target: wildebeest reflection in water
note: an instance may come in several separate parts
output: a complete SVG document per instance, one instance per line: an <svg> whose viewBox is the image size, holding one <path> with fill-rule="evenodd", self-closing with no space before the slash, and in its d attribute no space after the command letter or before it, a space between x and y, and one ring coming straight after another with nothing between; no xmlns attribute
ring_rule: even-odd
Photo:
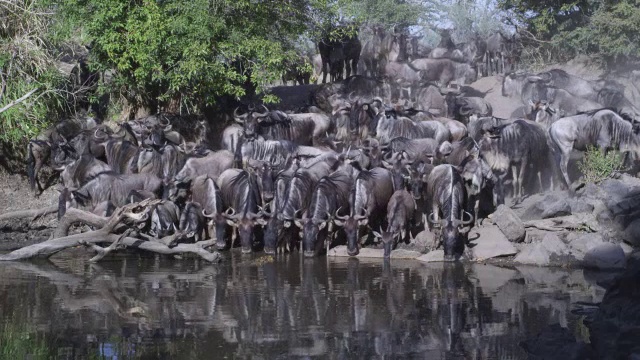
<svg viewBox="0 0 640 360"><path fill-rule="evenodd" d="M518 343L548 324L557 323L575 330L578 317L569 313L573 299L597 302L605 291L585 280L581 271L528 268L509 269L486 265L444 264L423 265L419 263L395 261L381 265L379 260L315 258L302 260L297 256L282 256L275 259L269 256L242 257L231 252L227 260L216 267L185 259L179 263L160 258L127 259L122 257L86 268L70 260L60 260L55 264L0 264L0 307L2 316L1 330L9 323L26 324L26 329L44 338L52 354L77 354L66 358L84 358L97 355L108 349L120 358L144 358L199 359L212 357L265 358L317 357L335 359L417 358L440 359L527 359Z"/></svg>

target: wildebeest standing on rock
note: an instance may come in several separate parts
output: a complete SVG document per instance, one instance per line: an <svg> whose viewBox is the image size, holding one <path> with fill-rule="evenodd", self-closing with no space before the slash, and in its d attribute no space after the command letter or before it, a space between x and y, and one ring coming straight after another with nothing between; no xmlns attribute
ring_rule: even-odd
<svg viewBox="0 0 640 360"><path fill-rule="evenodd" d="M497 204L504 204L504 184L510 168L512 172L513 195L516 202L522 200L525 176L529 168L533 168L533 174L537 174L542 187L543 178L548 179L553 188L553 180L556 174L553 164L553 153L547 136L544 130L539 124L529 121L520 119L504 126L496 127L484 132L483 139L479 141L481 156L489 165L498 179L495 187Z"/></svg>
<svg viewBox="0 0 640 360"><path fill-rule="evenodd" d="M609 150L618 150L622 152L629 153L636 159L640 159L640 125L633 125L612 110L602 109L586 113L560 119L551 125L549 132L552 141L559 150L556 159L558 165L567 186L571 184L567 170L568 161L572 149L585 151L588 146L597 146L604 154Z"/></svg>
<svg viewBox="0 0 640 360"><path fill-rule="evenodd" d="M435 166L435 168L430 173L427 184L427 193L430 212L428 216L428 221L431 227L439 229L440 237L436 236L435 240L437 243L442 243L444 248L444 259L447 261L453 261L460 257L464 251L465 241L461 235L460 230L464 230L473 220L472 216L464 210L466 198L464 183L459 171L453 166L446 164ZM467 214L469 218L464 221L464 214Z"/></svg>

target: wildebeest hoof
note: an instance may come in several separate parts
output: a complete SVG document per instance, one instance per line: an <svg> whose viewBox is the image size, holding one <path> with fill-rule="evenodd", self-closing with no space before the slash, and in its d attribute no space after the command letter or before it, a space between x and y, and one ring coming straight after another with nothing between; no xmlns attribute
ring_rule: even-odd
<svg viewBox="0 0 640 360"><path fill-rule="evenodd" d="M244 254L248 254L252 252L252 249L251 248L247 248L243 247L241 251L243 255Z"/></svg>
<svg viewBox="0 0 640 360"><path fill-rule="evenodd" d="M264 248L264 250L263 250L265 254L274 255L275 255L276 252L275 249L268 248Z"/></svg>

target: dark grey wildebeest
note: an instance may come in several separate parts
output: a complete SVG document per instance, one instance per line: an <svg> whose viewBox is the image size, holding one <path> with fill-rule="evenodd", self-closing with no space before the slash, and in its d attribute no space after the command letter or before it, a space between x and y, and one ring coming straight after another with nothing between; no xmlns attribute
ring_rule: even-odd
<svg viewBox="0 0 640 360"><path fill-rule="evenodd" d="M67 208L80 206L91 209L95 208L99 204L106 201L111 201L116 207L125 206L128 202L128 197L132 190L145 190L159 195L162 188L162 180L155 176L150 174L116 174L112 172L105 172L99 174L76 191L63 191L60 196L59 201L59 210L58 214L59 218L63 216Z"/></svg>
<svg viewBox="0 0 640 360"><path fill-rule="evenodd" d="M456 167L446 164L435 166L429 175L427 183L427 187L428 209L430 212L428 216L428 222L431 228L437 228L440 236L435 236L436 248L442 243L444 248L444 257L445 261L453 261L460 257L464 251L465 241L459 232L473 222L473 218L465 209L466 194L463 179ZM464 214L468 214L468 219L464 220Z"/></svg>
<svg viewBox="0 0 640 360"><path fill-rule="evenodd" d="M309 205L301 217L297 217L293 220L303 233L302 242L302 247L305 256L309 257L314 256L319 253L325 243L329 246L333 235L333 224L332 220L335 213L339 208L348 211L349 207L349 192L353 182L351 176L346 171L338 170L320 179L313 189Z"/></svg>
<svg viewBox="0 0 640 360"><path fill-rule="evenodd" d="M511 168L514 202L522 200L525 176L529 169L533 168L534 174L538 174L538 180L543 187L543 178L548 179L553 188L554 169L553 162L553 154L545 130L538 124L534 122L520 119L509 124L497 127L485 132L483 139L479 141L480 149L480 155L489 165L494 174L498 177L497 183L494 189L496 193L496 204L504 204L504 184Z"/></svg>
<svg viewBox="0 0 640 360"><path fill-rule="evenodd" d="M347 238L348 255L353 256L359 254L359 246L358 241L359 227L369 224L375 228L382 225L387 204L393 193L393 189L392 176L389 170L382 168L375 168L367 171L361 171L355 181L351 190L350 197L350 215L346 216L342 216L336 213L336 225L344 227Z"/></svg>
<svg viewBox="0 0 640 360"><path fill-rule="evenodd" d="M558 151L556 160L566 185L571 184L567 170L568 161L572 149L585 151L588 146L596 146L604 153L610 150L618 150L622 152L629 153L637 160L640 155L640 126L632 124L610 109L602 109L586 113L560 119L552 124L549 130L549 134Z"/></svg>

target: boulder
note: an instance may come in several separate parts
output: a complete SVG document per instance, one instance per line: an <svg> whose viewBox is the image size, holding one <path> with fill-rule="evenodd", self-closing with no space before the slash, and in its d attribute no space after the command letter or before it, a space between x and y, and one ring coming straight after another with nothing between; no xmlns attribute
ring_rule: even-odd
<svg viewBox="0 0 640 360"><path fill-rule="evenodd" d="M524 225L522 221L513 210L503 204L501 204L491 216L492 221L493 221L510 242L521 242L525 240L526 233Z"/></svg>
<svg viewBox="0 0 640 360"><path fill-rule="evenodd" d="M477 260L482 260L497 257L513 255L517 254L517 250L509 241L498 226L494 225L489 226L485 226L472 230L470 234L470 238L476 238L469 247L469 254L472 259Z"/></svg>
<svg viewBox="0 0 640 360"><path fill-rule="evenodd" d="M640 219L636 219L629 224L625 229L623 233L623 239L627 242L637 247L640 246Z"/></svg>
<svg viewBox="0 0 640 360"><path fill-rule="evenodd" d="M612 269L621 269L625 267L626 261L625 253L620 245L609 243L604 243L591 249L586 253L582 262L583 266L589 268L595 268L603 270Z"/></svg>
<svg viewBox="0 0 640 360"><path fill-rule="evenodd" d="M569 241L569 245L571 249L571 253L578 261L582 261L587 253L592 249L602 244L606 243L601 234L597 233L586 233L584 234L579 234L576 238Z"/></svg>
<svg viewBox="0 0 640 360"><path fill-rule="evenodd" d="M541 242L534 243L523 246L520 253L515 257L514 262L524 264L529 264L533 265L544 266L564 263L564 260L568 258L569 250L568 246L556 235L550 232Z"/></svg>
<svg viewBox="0 0 640 360"><path fill-rule="evenodd" d="M570 207L570 211L572 214L585 213L592 213L594 209L594 205L590 203L580 199L569 199L568 203Z"/></svg>
<svg viewBox="0 0 640 360"><path fill-rule="evenodd" d="M561 199L557 201L552 203L544 203L542 212L541 217L543 219L552 218L569 215L571 214L571 207L566 199Z"/></svg>

